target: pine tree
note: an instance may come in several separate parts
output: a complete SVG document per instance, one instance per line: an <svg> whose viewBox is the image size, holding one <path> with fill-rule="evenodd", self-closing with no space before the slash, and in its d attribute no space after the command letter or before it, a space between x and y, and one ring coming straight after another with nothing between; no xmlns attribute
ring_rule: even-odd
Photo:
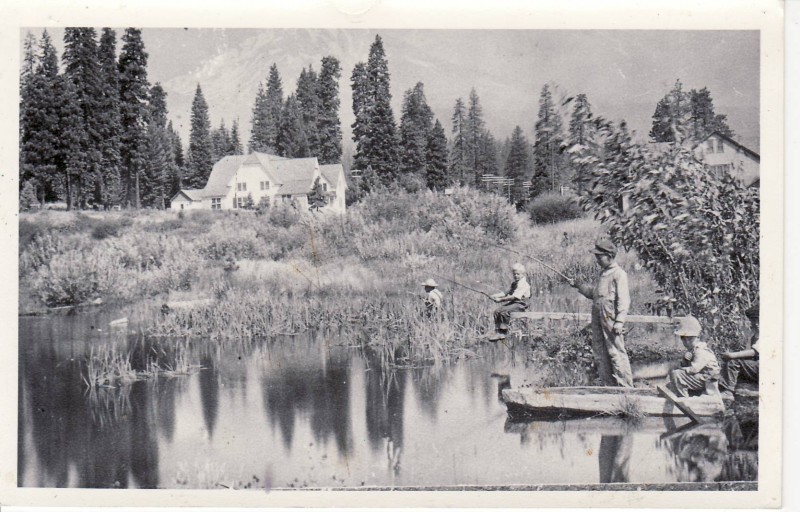
<svg viewBox="0 0 800 512"><path fill-rule="evenodd" d="M562 165L562 147L564 143L561 118L556 108L549 85L545 84L542 89L539 102L539 109L537 121L535 125L536 136L534 146L534 174L531 191L532 195L536 196L546 190L556 190L563 183L561 175Z"/></svg>
<svg viewBox="0 0 800 512"><path fill-rule="evenodd" d="M364 171L369 164L365 159L364 150L366 146L367 132L370 105L368 87L367 67L363 62L359 62L354 67L351 77L352 99L352 106L355 120L352 126L353 140L356 146L356 150L354 158L354 168Z"/></svg>
<svg viewBox="0 0 800 512"><path fill-rule="evenodd" d="M453 137L452 148L450 155L450 174L460 185L466 185L467 154L466 145L466 110L462 99L458 98L455 103L453 115L451 119L452 123L452 132Z"/></svg>
<svg viewBox="0 0 800 512"><path fill-rule="evenodd" d="M357 102L356 96L363 94L360 89L364 89L365 97L358 100L359 111L354 109L357 124L363 123L358 129L354 128L354 138L357 146L355 160L360 169L370 165L385 185L395 181L398 176L398 154L397 150L398 140L394 118L391 106L390 79L388 64L380 35L375 40L371 46L366 67L366 77L358 76L358 82L354 81L354 108Z"/></svg>
<svg viewBox="0 0 800 512"><path fill-rule="evenodd" d="M274 153L277 149L277 140L279 127L284 101L283 96L282 81L276 65L274 62L270 68L265 95L267 114L267 124L266 128L267 144L270 152Z"/></svg>
<svg viewBox="0 0 800 512"><path fill-rule="evenodd" d="M84 137L74 149L76 153L74 158L78 159L81 170L80 174L75 176L74 187L76 200L81 208L86 207L90 194L99 196L102 185L102 155L100 148L102 144L103 120L101 113L102 105L102 73L98 63L98 54L95 29L80 27L78 28L66 28L64 34L65 51L62 60L65 68L64 77L71 82L81 114L81 133Z"/></svg>
<svg viewBox="0 0 800 512"><path fill-rule="evenodd" d="M132 205L137 209L141 207L140 182L147 161L146 148L147 144L148 104L149 84L147 80L147 61L148 55L145 51L140 29L127 28L122 38L123 44L118 63L119 76L121 128L121 151L123 171L123 182L127 204Z"/></svg>
<svg viewBox="0 0 800 512"><path fill-rule="evenodd" d="M699 91L692 89L689 94L690 108L691 138L695 141L702 141L709 135L715 131L729 137L733 137L733 132L727 124L727 120L726 115L716 114L711 94L707 87L704 87Z"/></svg>
<svg viewBox="0 0 800 512"><path fill-rule="evenodd" d="M340 62L332 56L322 58L322 65L318 81L319 111L318 129L319 133L319 150L318 157L320 164L332 164L341 162L342 156L342 135L339 114L340 103L338 82L341 76Z"/></svg>
<svg viewBox="0 0 800 512"><path fill-rule="evenodd" d="M302 120L302 116L296 99L294 95L290 95L285 102L280 122L277 143L279 155L289 158L299 158L308 157L310 151Z"/></svg>
<svg viewBox="0 0 800 512"><path fill-rule="evenodd" d="M171 173L168 179L169 190L167 196L171 198L181 190L182 186L185 165L182 144L179 134L175 130L170 120L167 126L167 132L171 150L172 160L174 165L171 169Z"/></svg>
<svg viewBox="0 0 800 512"><path fill-rule="evenodd" d="M120 105L119 72L116 59L116 32L109 28L103 28L98 49L98 59L101 72L101 84L102 90L100 112L102 119L100 131L100 150L102 161L100 186L96 200L107 208L120 202L122 198L121 168L122 164L121 155L121 122Z"/></svg>
<svg viewBox="0 0 800 512"><path fill-rule="evenodd" d="M523 185L530 174L530 167L529 144L520 127L516 126L512 133L509 152L504 168L506 178L513 179L513 184L510 188L509 193L509 198L510 202L518 207L522 206L527 199Z"/></svg>
<svg viewBox="0 0 800 512"><path fill-rule="evenodd" d="M252 113L251 124L251 135L249 143L249 148L250 152L262 152L266 153L270 151L269 140L269 132L268 125L270 121L269 112L266 100L266 92L260 82L255 101Z"/></svg>
<svg viewBox="0 0 800 512"><path fill-rule="evenodd" d="M37 103L36 89L38 82L36 74L38 45L35 37L31 32L27 32L23 45L24 50L23 63L20 75L20 103L19 108L20 122L19 126L20 148L19 156L20 186L20 202L22 206L23 198L22 193L25 189L26 199L28 195L33 194L38 202L44 202L44 184L37 179L37 174L31 159L32 155L26 154L26 141L30 139L32 133L35 129L36 111L38 107Z"/></svg>
<svg viewBox="0 0 800 512"><path fill-rule="evenodd" d="M674 88L658 103L654 113L652 127L649 135L654 142L675 142L682 143L686 138L691 137L692 130L690 121L691 115L691 104L690 95L684 91L681 81L677 79Z"/></svg>
<svg viewBox="0 0 800 512"><path fill-rule="evenodd" d="M184 180L184 187L197 189L205 187L214 164L210 130L210 124L208 112L208 106L204 98L200 85L198 83L191 108L191 123L188 155L187 174Z"/></svg>
<svg viewBox="0 0 800 512"><path fill-rule="evenodd" d="M228 154L235 155L240 155L244 154L242 144L240 138L238 120L234 120L230 133L230 145L228 150Z"/></svg>
<svg viewBox="0 0 800 512"><path fill-rule="evenodd" d="M483 141L485 126L482 108L476 91L473 87L470 92L469 103L464 130L464 139L466 172L472 174L472 181L475 186L480 186L482 176L485 170L485 156L483 153Z"/></svg>
<svg viewBox="0 0 800 512"><path fill-rule="evenodd" d="M142 202L145 206L164 209L168 200L172 197L172 183L176 174L174 157L170 133L167 124L167 117L166 94L161 85L157 83L150 89L150 104L149 121L147 131L147 157L144 173L144 178L141 189Z"/></svg>
<svg viewBox="0 0 800 512"><path fill-rule="evenodd" d="M493 135L489 130L485 130L480 139L479 149L481 157L479 171L481 175L487 174L494 175L499 175L501 167L498 155L498 144Z"/></svg>
<svg viewBox="0 0 800 512"><path fill-rule="evenodd" d="M426 175L426 156L428 140L430 138L433 125L433 113L427 103L422 82L418 82L414 88L406 91L403 99L400 129L400 138L401 144L400 153L401 171L407 175L416 175L424 179Z"/></svg>
<svg viewBox="0 0 800 512"><path fill-rule="evenodd" d="M585 94L578 94L575 98L574 106L569 125L568 156L577 186L578 192L583 189L584 181L588 176L588 164L587 159L596 153L597 144L596 139L596 127L588 98Z"/></svg>
<svg viewBox="0 0 800 512"><path fill-rule="evenodd" d="M40 55L36 57L34 46L28 43L25 58L26 67L22 69L21 96L24 105L20 110L21 117L20 130L20 167L23 182L31 181L37 187L37 195L42 203L62 197L71 205L70 199L65 196L66 168L65 143L72 134L63 133L62 117L65 113L62 96L65 88L59 70L57 52L46 29L42 34L39 45Z"/></svg>
<svg viewBox="0 0 800 512"><path fill-rule="evenodd" d="M225 126L224 120L222 120L219 128L212 130L210 135L212 151L212 161L216 162L225 156L234 154L232 151L231 135Z"/></svg>
<svg viewBox="0 0 800 512"><path fill-rule="evenodd" d="M303 68L297 82L295 98L301 115L301 119L309 148L309 152L310 156L319 156L319 120L320 102L318 90L318 78L316 73L310 65L308 70Z"/></svg>
<svg viewBox="0 0 800 512"><path fill-rule="evenodd" d="M443 191L448 185L448 163L447 140L444 130L438 118L434 124L427 142L425 159L426 181L427 187L432 190Z"/></svg>
<svg viewBox="0 0 800 512"><path fill-rule="evenodd" d="M323 191L322 186L320 182L320 178L318 176L314 182L312 187L308 195L309 209L317 211L321 208L327 205L328 201Z"/></svg>
<svg viewBox="0 0 800 512"><path fill-rule="evenodd" d="M77 89L71 80L63 76L59 76L57 80L53 95L58 101L58 138L57 167L59 172L63 194L66 200L67 210L71 210L79 205L82 178L87 172L87 162L85 158L85 152L82 146L88 137L84 130L85 126Z"/></svg>

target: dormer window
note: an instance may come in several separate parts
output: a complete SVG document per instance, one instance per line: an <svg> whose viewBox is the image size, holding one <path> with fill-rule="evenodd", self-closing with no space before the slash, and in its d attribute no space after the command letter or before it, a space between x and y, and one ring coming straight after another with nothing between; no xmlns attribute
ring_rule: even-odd
<svg viewBox="0 0 800 512"><path fill-rule="evenodd" d="M713 138L709 138L707 142L707 148L708 152L713 153L714 151L715 146L714 145L714 140Z"/></svg>
<svg viewBox="0 0 800 512"><path fill-rule="evenodd" d="M260 184L260 190L264 191L269 190L270 186L270 185L269 181L261 181Z"/></svg>
<svg viewBox="0 0 800 512"><path fill-rule="evenodd" d="M724 152L724 145L722 140L720 139L718 139L717 144L717 152L721 153Z"/></svg>
<svg viewBox="0 0 800 512"><path fill-rule="evenodd" d="M237 183L237 191L241 192L246 191L246 183Z"/></svg>

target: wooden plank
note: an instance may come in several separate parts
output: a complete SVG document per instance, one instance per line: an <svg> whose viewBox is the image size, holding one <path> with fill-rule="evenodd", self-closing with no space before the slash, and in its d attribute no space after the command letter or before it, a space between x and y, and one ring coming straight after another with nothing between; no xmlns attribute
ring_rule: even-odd
<svg viewBox="0 0 800 512"><path fill-rule="evenodd" d="M658 385L656 388L661 396L669 400L677 408L697 423L703 423L702 418L700 417L680 399L664 386Z"/></svg>
<svg viewBox="0 0 800 512"><path fill-rule="evenodd" d="M512 318L525 318L535 320L568 320L591 321L591 313L548 312L531 311L529 312L515 312L511 314ZM674 324L674 319L670 317L645 315L628 315L625 323L644 323L667 324Z"/></svg>

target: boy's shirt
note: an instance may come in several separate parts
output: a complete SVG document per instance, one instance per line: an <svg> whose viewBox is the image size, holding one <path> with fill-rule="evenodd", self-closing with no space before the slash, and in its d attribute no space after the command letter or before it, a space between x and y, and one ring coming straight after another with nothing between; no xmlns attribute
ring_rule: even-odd
<svg viewBox="0 0 800 512"><path fill-rule="evenodd" d="M714 353L710 350L705 342L696 342L691 352L687 355L691 354L691 358L688 365L684 369L690 374L697 374L701 373L712 377L720 375L720 366Z"/></svg>

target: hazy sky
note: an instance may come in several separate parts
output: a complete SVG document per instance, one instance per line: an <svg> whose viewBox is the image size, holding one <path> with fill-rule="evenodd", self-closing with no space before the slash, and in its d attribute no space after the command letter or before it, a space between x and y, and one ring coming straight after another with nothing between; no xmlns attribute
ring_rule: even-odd
<svg viewBox="0 0 800 512"><path fill-rule="evenodd" d="M383 38L389 64L395 118L399 121L403 92L423 81L428 102L449 133L453 103L475 87L483 107L486 123L497 139L504 140L518 124L532 141L539 94L544 83L556 84L559 96L586 93L596 115L625 120L641 137L646 137L656 104L680 78L686 89L709 87L718 113L727 114L731 126L743 143L757 147L759 130L759 34L755 31L701 31L445 30L159 29L145 28L142 35L149 55L148 71L150 83L160 82L167 92L170 117L187 142L190 104L198 82L210 107L212 126L217 127L223 118L228 126L237 118L246 141L250 134L250 114L259 82L265 82L269 66L275 61L281 73L285 95L293 91L301 68L310 65L319 70L322 56L332 55L341 60L343 71L340 83L341 115L346 145L350 145L351 104L350 77L354 64L367 59L370 45L378 33ZM61 53L63 30L49 29ZM42 29L30 29L38 37ZM124 31L117 28L118 40Z"/></svg>

